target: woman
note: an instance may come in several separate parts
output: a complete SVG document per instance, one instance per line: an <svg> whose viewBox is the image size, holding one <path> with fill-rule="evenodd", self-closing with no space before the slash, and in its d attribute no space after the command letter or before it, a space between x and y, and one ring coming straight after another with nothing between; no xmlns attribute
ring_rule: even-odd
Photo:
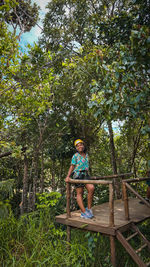
<svg viewBox="0 0 150 267"><path fill-rule="evenodd" d="M74 154L72 158L71 165L69 169L68 174L65 180L67 183L69 180L71 175L73 175L73 179L81 179L79 180L85 179L89 179L88 170L89 170L89 166L88 155L86 152L84 143L81 139L77 139L74 143L75 147L76 147L77 153ZM94 217L91 209L93 197L94 189L94 185L90 184L76 184L77 200L77 202L81 210L81 218L89 219ZM88 206L89 207L85 208L83 202L83 197L84 187L87 189L88 193L87 199L88 201Z"/></svg>

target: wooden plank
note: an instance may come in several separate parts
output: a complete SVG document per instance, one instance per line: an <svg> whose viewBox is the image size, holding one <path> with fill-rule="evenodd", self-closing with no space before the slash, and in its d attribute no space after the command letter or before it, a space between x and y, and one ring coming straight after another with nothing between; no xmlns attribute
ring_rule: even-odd
<svg viewBox="0 0 150 267"><path fill-rule="evenodd" d="M131 226L131 222L138 223L142 222L146 219L150 218L150 209L145 205L143 205L139 203L139 199L135 198L131 199L129 197L129 203L130 221L126 221L124 214L124 203L121 199L119 200L115 200L114 203L114 222L115 226L111 228L113 228L113 232L114 232L119 229L122 232L129 228ZM96 232L100 232L101 229L103 233L108 233L106 234L112 233L112 229L108 230L109 226L109 204L108 202L92 207L92 209L94 214L94 218L92 220L90 219L83 221L84 219L80 218L80 210L75 211L71 212L71 223L69 223L69 225L77 227L79 226L79 229L83 223L89 224L93 223L95 225L88 227L94 231L96 231L96 227L98 227L98 231ZM68 224L67 220L67 213L56 216L56 221L63 224Z"/></svg>
<svg viewBox="0 0 150 267"><path fill-rule="evenodd" d="M132 198L134 199L129 199L129 205L130 221L131 221L135 223L137 223L141 222L147 218L150 218L150 211L149 207L148 207L145 205L139 203L139 199L137 198Z"/></svg>
<svg viewBox="0 0 150 267"><path fill-rule="evenodd" d="M58 218L58 216L57 215L56 222L71 226L71 227L87 230L95 232L100 232L104 234L111 235L115 236L115 229L111 228L112 227L103 226L94 222L94 221L91 220L93 219L83 219L83 218L79 220L76 220L72 218L67 219L66 217L66 219L62 218Z"/></svg>
<svg viewBox="0 0 150 267"><path fill-rule="evenodd" d="M96 223L87 222L87 220L85 219L83 219L83 222L79 221L72 221L72 219L67 219L69 220L66 220L67 225L72 226L76 228L87 230L95 232L99 232L104 234L111 235L115 236L115 230L113 228L109 227L105 227L100 225Z"/></svg>

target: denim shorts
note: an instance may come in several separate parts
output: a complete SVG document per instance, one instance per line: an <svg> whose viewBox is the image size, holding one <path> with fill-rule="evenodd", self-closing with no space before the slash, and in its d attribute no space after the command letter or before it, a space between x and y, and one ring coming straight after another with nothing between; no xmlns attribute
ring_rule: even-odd
<svg viewBox="0 0 150 267"><path fill-rule="evenodd" d="M74 173L73 178L73 179L84 180L89 180L90 178L90 176L89 176L87 171L80 171L79 175L77 176L76 177ZM77 188L83 187L86 185L84 184L80 184L82 183L78 184L75 184L76 189Z"/></svg>

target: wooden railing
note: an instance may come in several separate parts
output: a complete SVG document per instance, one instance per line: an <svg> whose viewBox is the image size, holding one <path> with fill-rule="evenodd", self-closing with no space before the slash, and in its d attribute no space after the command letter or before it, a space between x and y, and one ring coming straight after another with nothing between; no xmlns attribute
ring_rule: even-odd
<svg viewBox="0 0 150 267"><path fill-rule="evenodd" d="M69 179L71 180L67 182L67 208L66 206L67 212L67 217L68 219L71 218L70 206L71 184L76 184L80 183L85 184L97 184L108 185L109 187L109 226L112 227L114 226L114 179L118 178L122 178L131 176L133 174L131 173L124 173L126 174L121 174L109 176L105 176L95 177L97 176L92 177L88 180L81 180ZM107 179L113 179L112 181L110 180L104 180Z"/></svg>
<svg viewBox="0 0 150 267"><path fill-rule="evenodd" d="M149 207L150 207L150 203L149 203L137 192L128 184L133 183L137 183L142 181L149 180L150 178L146 177L145 178L141 178L127 179L122 181L122 185L123 197L124 202L125 216L126 220L129 220L130 219L129 214L129 209L128 198L127 189L128 189L137 197L145 204Z"/></svg>

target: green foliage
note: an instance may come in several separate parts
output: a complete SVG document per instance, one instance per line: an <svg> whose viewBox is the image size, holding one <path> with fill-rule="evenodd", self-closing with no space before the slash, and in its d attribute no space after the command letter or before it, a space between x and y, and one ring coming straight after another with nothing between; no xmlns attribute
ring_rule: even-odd
<svg viewBox="0 0 150 267"><path fill-rule="evenodd" d="M15 181L14 179L10 179L6 181L0 181L0 199L2 200L12 197L13 193L14 185Z"/></svg>
<svg viewBox="0 0 150 267"><path fill-rule="evenodd" d="M51 193L47 193L37 194L37 196L38 200L36 205L37 209L41 210L42 209L48 208L49 209L51 207L55 206L59 200L61 196L62 195L58 192L49 192Z"/></svg>
<svg viewBox="0 0 150 267"><path fill-rule="evenodd" d="M35 26L37 22L39 14L39 5L38 7L36 3L32 4L31 1L31 0L26 1L26 0L15 1L17 0L10 1L6 0L2 0L2 4L1 9L3 11L1 15L6 22L11 25L14 29L14 33L16 33L17 26L18 28L19 26L21 33L26 32L31 30L31 28Z"/></svg>
<svg viewBox="0 0 150 267"><path fill-rule="evenodd" d="M36 187L43 190L42 185L55 189L59 189L62 194L56 192L37 194L36 211L22 216L16 221L6 200L0 203L1 220L0 247L0 258L3 266L98 266L111 266L109 242L99 234L89 233L73 230L70 251L67 250L66 229L55 224L54 219L56 214L64 213L66 201L64 178L67 172L73 152L73 142L75 138L83 138L87 145L91 162L91 175L108 175L112 173L110 158L109 136L106 127L105 122L109 120L123 122L124 126L120 127L118 136L114 137L119 172L126 172L134 167L135 174L144 175L149 157L149 132L150 126L149 115L149 75L150 65L149 56L150 39L148 2L144 0L130 1L99 1L83 0L79 1L53 0L48 3L48 12L45 17L43 34L40 41L32 47L28 45L28 54L23 53L20 58L20 49L18 45L18 39L24 31L28 31L37 23L38 9L36 4L32 5L30 1L6 1L1 1L0 12L1 17L0 26L1 39L0 46L0 97L1 155L2 159L0 163L1 177L6 180L15 176L19 196L15 207L19 204L21 191L26 187L28 197L28 190ZM95 188L95 203L98 204L108 201L108 187L103 186ZM13 188L13 183L0 182L1 198L6 199ZM123 258L123 266L135 266L119 246L119 259ZM144 182L137 189L143 196L146 189ZM4 20L13 26L14 34L9 32L7 25ZM27 159L27 176L23 168L25 155ZM12 157L3 158L4 152L12 152ZM14 35L19 25L20 29L19 36ZM24 9L32 19L26 16ZM23 147L26 152L22 153Z"/></svg>
<svg viewBox="0 0 150 267"><path fill-rule="evenodd" d="M17 224L16 220L13 215L11 211L10 206L8 203L4 204L3 202L3 208L5 204L6 209L4 215L2 212L0 215L0 223L1 227L0 236L0 259L1 259L0 263L2 264L4 259L7 259L7 251L10 249L12 249L12 245L15 240L16 236ZM0 208L1 208L1 204L0 203ZM0 210L1 213L1 209Z"/></svg>
<svg viewBox="0 0 150 267"><path fill-rule="evenodd" d="M66 228L59 225L54 222L51 215L51 207L48 212L44 208L31 213L25 214L16 220L11 212L11 210L7 218L1 218L0 221L1 228L0 235L0 264L3 266L43 266L58 266L56 265L65 266L80 266L78 267L87 266L107 266L111 267L110 258L110 245L109 238L98 233L85 232L77 229L72 229L71 244L68 244L66 240ZM121 262L120 266L135 266L129 255L125 252L124 248L120 247L119 242L116 242L117 248L117 254L118 262ZM147 229L149 229L149 221L148 221L140 225L140 230L149 237L149 233ZM66 250L68 245L70 245L70 250Z"/></svg>
<svg viewBox="0 0 150 267"><path fill-rule="evenodd" d="M54 266L85 266L94 266L97 261L97 254L95 255L94 249L98 244L103 246L107 243L105 239L101 244L102 238L99 234L86 234L80 231L72 230L72 242L70 245L70 249L68 252L67 248L68 244L66 240L66 231L55 225L51 219L50 214L48 215L44 210L40 212L36 212L22 216L17 222L12 215L8 217L8 220L1 220L1 225L2 227L0 243L1 247L0 252L1 259L0 263L4 266L15 264L15 266L26 266L30 265L47 266L47 265ZM99 257L98 262L104 266L107 264L107 266L111 266L109 258L107 252L103 258ZM7 240L4 236L7 231ZM101 251L97 251L98 254Z"/></svg>
<svg viewBox="0 0 150 267"><path fill-rule="evenodd" d="M0 199L0 218L3 219L7 219L8 218L11 211L10 205L8 201L7 200L5 201L1 201Z"/></svg>
<svg viewBox="0 0 150 267"><path fill-rule="evenodd" d="M131 257L120 244L120 243L118 240L116 243L116 247L118 262L120 263L120 267L128 266L135 267L138 265L133 261ZM149 238L148 231L150 222L149 219L144 222L140 224L138 224L138 228L140 229L141 233L143 233L145 237L149 240ZM143 241L142 240L139 236L135 236L134 238L129 241L129 242L134 249L137 249L143 245ZM140 257L142 258L145 263L149 261L150 258L149 255L148 249L143 249L143 251L144 252L140 253ZM129 230L124 233L123 234L125 238L129 237L134 232L129 229Z"/></svg>
<svg viewBox="0 0 150 267"><path fill-rule="evenodd" d="M61 44L64 48L64 54L66 48L70 51L76 51L77 46L84 45L87 47L92 47L90 46L104 43L109 44L120 41L125 42L129 39L130 33L134 20L134 16L129 13L129 5L130 1L96 1L92 2L88 0L76 1L51 1L48 5L48 12L45 17L44 24L44 34L43 39L46 37L47 46L56 51L59 46L58 38Z"/></svg>
<svg viewBox="0 0 150 267"><path fill-rule="evenodd" d="M14 89L14 85L13 76L15 73L17 69L19 55L18 54L18 45L16 37L8 30L6 24L2 21L0 21L0 36L1 34L0 40L1 38L0 47L0 78L1 76L0 82L1 106L3 113L1 113L1 115L3 114L2 119L6 118L4 116L6 111L7 105L9 102L11 98L11 94L13 94ZM4 103L5 101L5 105L4 107Z"/></svg>
<svg viewBox="0 0 150 267"><path fill-rule="evenodd" d="M5 181L0 181L0 217L3 218L7 219L10 216L11 212L11 208L10 201L12 198L14 194L15 181L14 179L10 179Z"/></svg>

